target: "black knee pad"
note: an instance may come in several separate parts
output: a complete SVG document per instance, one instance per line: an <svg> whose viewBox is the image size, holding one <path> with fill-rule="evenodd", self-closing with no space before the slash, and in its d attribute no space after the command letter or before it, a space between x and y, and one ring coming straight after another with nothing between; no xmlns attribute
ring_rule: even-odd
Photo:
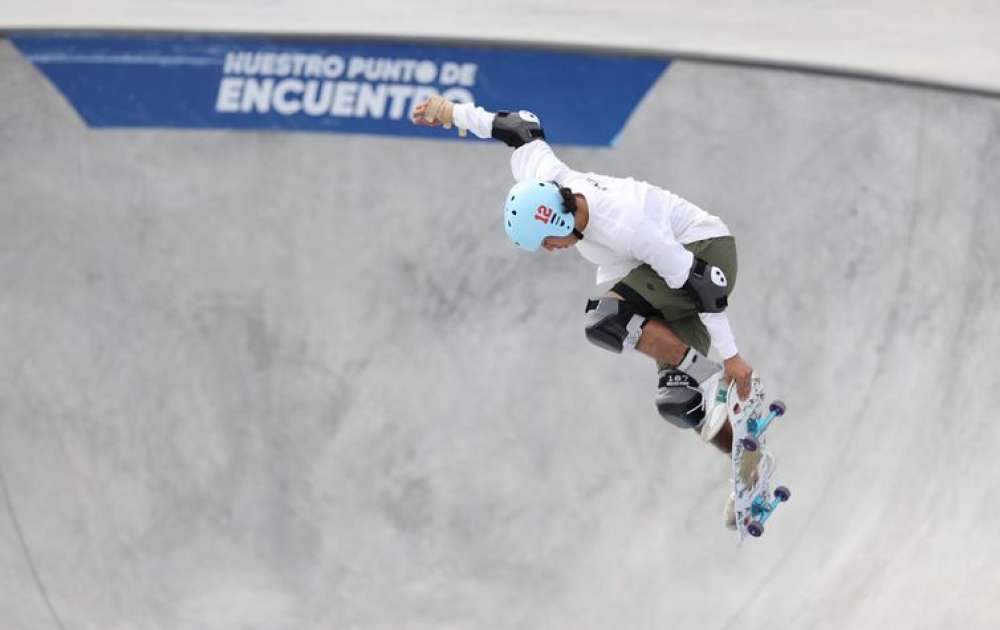
<svg viewBox="0 0 1000 630"><path fill-rule="evenodd" d="M681 428L695 428L699 427L704 417L704 407L702 403L702 394L691 377L679 370L672 369L661 371L657 389L656 406L661 416L670 423Z"/></svg>
<svg viewBox="0 0 1000 630"><path fill-rule="evenodd" d="M585 328L585 333L588 340L601 348L620 354L626 346L633 348L641 334L641 328L646 319L632 310L627 303L612 297L589 299L586 308L587 322Z"/></svg>
<svg viewBox="0 0 1000 630"><path fill-rule="evenodd" d="M634 348L646 320L655 310L641 295L619 282L611 290L623 298L606 297L589 300L585 311L587 318L585 333L588 340L600 347L615 353L621 353L626 346Z"/></svg>

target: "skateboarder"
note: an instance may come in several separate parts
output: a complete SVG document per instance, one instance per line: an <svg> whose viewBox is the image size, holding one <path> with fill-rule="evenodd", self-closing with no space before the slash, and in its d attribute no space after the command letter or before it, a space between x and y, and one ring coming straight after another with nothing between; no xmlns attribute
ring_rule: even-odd
<svg viewBox="0 0 1000 630"><path fill-rule="evenodd" d="M574 171L558 159L547 142L539 119L528 111L493 113L469 103L456 104L435 96L413 108L412 121L417 125L457 127L464 136L466 129L481 138L495 138L514 148L510 164L516 183L505 197L504 220L506 232L515 245L524 249L553 251L573 247L586 259L598 265L597 284L615 282L607 294L587 301L585 335L593 344L616 353L636 350L653 358L658 366L657 408L661 416L675 426L698 431L703 439L729 454L733 444L725 407L716 393L734 380L742 397L749 394L752 368L739 354L725 310L737 276L737 253L734 239L723 221L667 190L637 180ZM707 357L711 343L723 360L722 366ZM726 525L733 520L727 503Z"/></svg>

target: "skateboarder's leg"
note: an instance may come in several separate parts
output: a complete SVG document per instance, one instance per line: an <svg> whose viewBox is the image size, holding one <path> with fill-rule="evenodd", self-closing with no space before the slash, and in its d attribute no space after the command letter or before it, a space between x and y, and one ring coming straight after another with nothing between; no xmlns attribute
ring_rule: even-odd
<svg viewBox="0 0 1000 630"><path fill-rule="evenodd" d="M643 332L636 346L636 350L651 357L659 363L667 364L675 366L681 363L690 346L682 341L665 322L650 318L643 327ZM625 299L611 290L611 295L620 299Z"/></svg>
<svg viewBox="0 0 1000 630"><path fill-rule="evenodd" d="M703 356L707 355L710 342L710 335L698 316L692 316L682 319L663 323L671 335L685 348L692 348ZM721 429L708 441L721 451L727 454L731 452L732 444L732 430L728 422L724 422ZM657 358L658 369L661 373L666 369L675 368L679 364L669 361L665 362ZM723 413L721 409L716 413Z"/></svg>
<svg viewBox="0 0 1000 630"><path fill-rule="evenodd" d="M593 344L614 352L637 348L658 360L662 368L659 373L656 406L662 417L678 427L697 429L705 419L706 401L715 402L715 384L721 379L722 367L691 347L696 346L707 352L709 336L698 316L698 310L693 298L685 292L677 292L677 299L683 299L687 322L680 323L684 333L680 334L662 318L663 313L654 308L644 294L657 299L656 291L669 289L662 278L647 265L641 265L613 287L610 296L588 301L586 335ZM710 395L703 394L711 389Z"/></svg>
<svg viewBox="0 0 1000 630"><path fill-rule="evenodd" d="M618 340L628 338L634 348L656 360L659 368L658 378L657 407L663 417L676 426L699 428L706 417L706 407L712 419L706 426L718 427L719 414L724 415L724 409L715 402L715 389L721 378L722 366L707 359L711 339L700 319L698 305L693 296L683 289L673 289L648 265L640 265L613 287L610 296L622 302L618 320ZM735 242L730 236L691 243L686 247L699 257L722 268L734 285L737 271ZM731 444L731 432L727 429L711 436L711 440L720 450L728 451ZM638 329L636 322L642 320L642 328ZM629 329L626 336L624 329L626 321Z"/></svg>

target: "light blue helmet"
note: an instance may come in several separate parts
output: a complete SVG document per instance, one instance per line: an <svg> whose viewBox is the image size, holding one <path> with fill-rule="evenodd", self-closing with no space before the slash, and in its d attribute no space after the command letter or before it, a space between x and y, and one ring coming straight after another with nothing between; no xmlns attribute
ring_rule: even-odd
<svg viewBox="0 0 1000 630"><path fill-rule="evenodd" d="M505 229L512 242L519 247L531 251L537 250L547 236L566 236L574 230L574 216L564 210L564 203L558 185L552 182L525 181L515 184L507 194L505 206Z"/></svg>

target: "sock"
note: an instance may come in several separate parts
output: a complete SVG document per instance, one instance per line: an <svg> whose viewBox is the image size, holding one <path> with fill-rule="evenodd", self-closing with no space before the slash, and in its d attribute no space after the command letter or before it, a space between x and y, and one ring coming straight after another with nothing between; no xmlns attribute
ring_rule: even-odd
<svg viewBox="0 0 1000 630"><path fill-rule="evenodd" d="M719 364L710 360L705 356L698 352L693 348L689 348L677 369L684 372L690 376L700 384L704 382L713 375L722 370L722 366Z"/></svg>

